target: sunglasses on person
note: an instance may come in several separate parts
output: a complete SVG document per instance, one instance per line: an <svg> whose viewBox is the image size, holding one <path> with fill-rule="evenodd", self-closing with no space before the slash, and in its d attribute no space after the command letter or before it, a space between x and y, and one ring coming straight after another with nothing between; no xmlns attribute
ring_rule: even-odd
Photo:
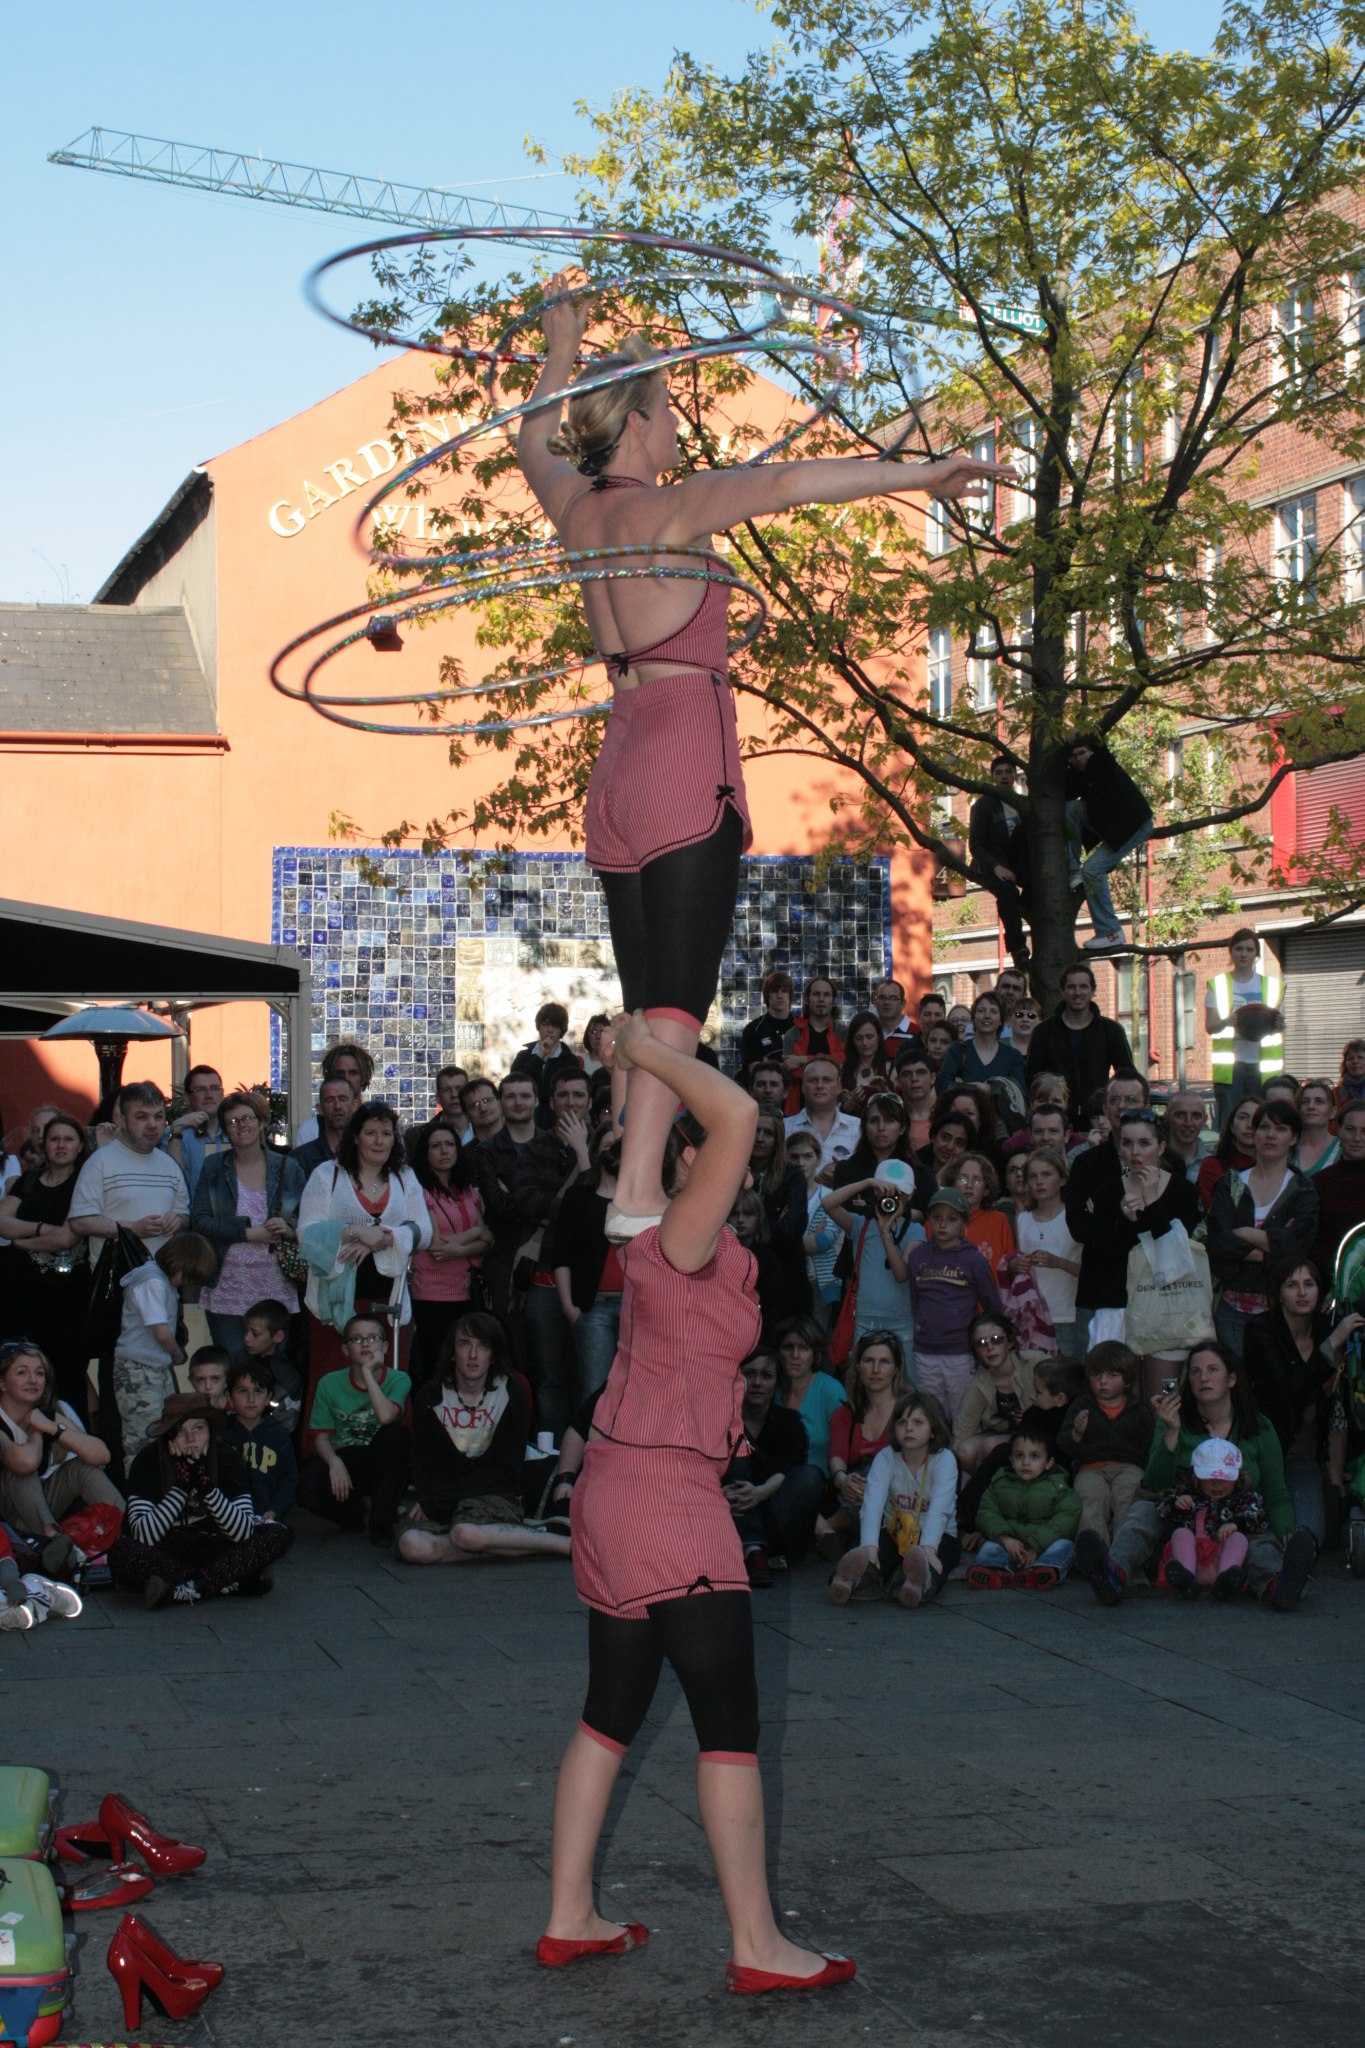
<svg viewBox="0 0 1365 2048"><path fill-rule="evenodd" d="M1148 1108L1120 1113L1120 1127L1138 1124L1155 1125L1158 1120L1156 1112Z"/></svg>
<svg viewBox="0 0 1365 2048"><path fill-rule="evenodd" d="M14 1358L25 1353L41 1353L42 1346L35 1340L24 1337L20 1337L0 1343L0 1367Z"/></svg>
<svg viewBox="0 0 1365 2048"><path fill-rule="evenodd" d="M1002 1346L1007 1346L1010 1340L1002 1331L993 1333L983 1333L973 1340L973 1348L980 1350L993 1349Z"/></svg>

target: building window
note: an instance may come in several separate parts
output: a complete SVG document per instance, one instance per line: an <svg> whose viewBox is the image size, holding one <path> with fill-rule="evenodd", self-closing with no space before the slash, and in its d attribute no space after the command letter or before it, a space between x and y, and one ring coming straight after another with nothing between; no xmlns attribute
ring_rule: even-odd
<svg viewBox="0 0 1365 2048"><path fill-rule="evenodd" d="M1358 373L1365 361L1365 269L1355 269L1344 278L1343 303L1343 366L1348 376Z"/></svg>
<svg viewBox="0 0 1365 2048"><path fill-rule="evenodd" d="M1205 623L1204 632L1205 642L1212 643L1218 636L1217 613L1221 595L1221 581L1223 565L1223 548L1220 542L1206 546L1203 551L1203 574Z"/></svg>
<svg viewBox="0 0 1365 2048"><path fill-rule="evenodd" d="M1311 328L1314 316L1314 303L1312 297L1296 287L1280 301L1277 308L1277 322L1284 373L1289 380L1306 380L1311 374Z"/></svg>
<svg viewBox="0 0 1365 2048"><path fill-rule="evenodd" d="M1358 603L1365 600L1365 476L1349 479L1344 486L1345 503L1343 529L1343 596L1347 602Z"/></svg>
<svg viewBox="0 0 1365 2048"><path fill-rule="evenodd" d="M1299 498L1283 501L1275 507L1275 573L1277 581L1286 584L1311 585L1317 545L1316 520L1316 494L1308 494Z"/></svg>
<svg viewBox="0 0 1365 2048"><path fill-rule="evenodd" d="M1027 415L1011 423L1010 435L1014 448L1013 460L1019 479L1014 487L1016 519L1028 516L1036 489L1039 452L1042 440L1040 422L1032 415Z"/></svg>
<svg viewBox="0 0 1365 2048"><path fill-rule="evenodd" d="M1217 330L1208 330L1201 340L1200 378L1196 404L1196 414L1202 414L1209 403L1218 375L1221 358L1221 337Z"/></svg>
<svg viewBox="0 0 1365 2048"><path fill-rule="evenodd" d="M940 627L930 630L927 654L927 690L930 715L936 718L947 718L952 712L952 648L951 635L948 629Z"/></svg>
<svg viewBox="0 0 1365 2048"><path fill-rule="evenodd" d="M925 521L925 543L928 556L935 558L940 557L950 549L953 539L950 511L945 501L931 498L926 510Z"/></svg>
<svg viewBox="0 0 1365 2048"><path fill-rule="evenodd" d="M987 533L994 532L997 506L995 485L993 481L988 484L986 495L982 498L965 501L964 509L968 524L976 531ZM969 451L973 459L989 463L996 462L996 436L994 430L974 438Z"/></svg>
<svg viewBox="0 0 1365 2048"><path fill-rule="evenodd" d="M975 710L982 713L995 710L998 700L998 663L995 655L974 646L969 662L969 684L972 705Z"/></svg>
<svg viewBox="0 0 1365 2048"><path fill-rule="evenodd" d="M1142 380L1140 371L1135 368L1128 372L1115 399L1113 422L1115 473L1118 478L1132 478L1141 474L1145 457L1145 444L1139 402L1139 394Z"/></svg>

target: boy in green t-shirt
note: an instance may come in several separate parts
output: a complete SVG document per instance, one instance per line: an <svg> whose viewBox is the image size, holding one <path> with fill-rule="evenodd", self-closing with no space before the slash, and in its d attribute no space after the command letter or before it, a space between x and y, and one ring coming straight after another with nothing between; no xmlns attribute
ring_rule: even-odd
<svg viewBox="0 0 1365 2048"><path fill-rule="evenodd" d="M399 1504L408 1480L411 1440L402 1418L412 1385L408 1374L384 1368L389 1337L384 1323L371 1314L356 1314L346 1323L343 1338L349 1369L324 1375L316 1389L308 1426L314 1434L316 1454L307 1461L300 1476L297 1499L308 1510L347 1529L361 1527L368 1497L370 1540L378 1545L392 1542Z"/></svg>

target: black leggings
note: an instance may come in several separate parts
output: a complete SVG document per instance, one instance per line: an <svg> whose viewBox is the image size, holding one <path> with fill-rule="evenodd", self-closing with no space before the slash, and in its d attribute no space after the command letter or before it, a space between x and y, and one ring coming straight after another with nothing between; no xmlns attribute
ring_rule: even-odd
<svg viewBox="0 0 1365 2048"><path fill-rule="evenodd" d="M759 1729L751 1608L747 1591L687 1595L649 1606L647 1620L629 1620L589 1611L589 1683L581 1724L594 1738L624 1754L645 1719L666 1657L684 1690L701 1754L716 1760L755 1762Z"/></svg>
<svg viewBox="0 0 1365 2048"><path fill-rule="evenodd" d="M648 862L638 873L597 873L605 898L625 1011L673 1011L696 1020L700 1028L716 992L722 958L734 918L743 832L740 815L727 803L719 826L709 837Z"/></svg>

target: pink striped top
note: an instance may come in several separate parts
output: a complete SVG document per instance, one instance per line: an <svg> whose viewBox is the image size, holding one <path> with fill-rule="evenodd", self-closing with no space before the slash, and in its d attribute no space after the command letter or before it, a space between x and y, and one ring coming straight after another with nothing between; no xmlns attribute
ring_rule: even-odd
<svg viewBox="0 0 1365 2048"><path fill-rule="evenodd" d="M741 1409L744 1384L737 1368L758 1341L762 1324L755 1288L756 1262L728 1227L721 1231L714 1258L695 1274L682 1274L662 1254L657 1227L646 1230L626 1246L619 1347L594 1416L594 1431L616 1444L637 1448L688 1449L724 1466L742 1435Z"/></svg>

